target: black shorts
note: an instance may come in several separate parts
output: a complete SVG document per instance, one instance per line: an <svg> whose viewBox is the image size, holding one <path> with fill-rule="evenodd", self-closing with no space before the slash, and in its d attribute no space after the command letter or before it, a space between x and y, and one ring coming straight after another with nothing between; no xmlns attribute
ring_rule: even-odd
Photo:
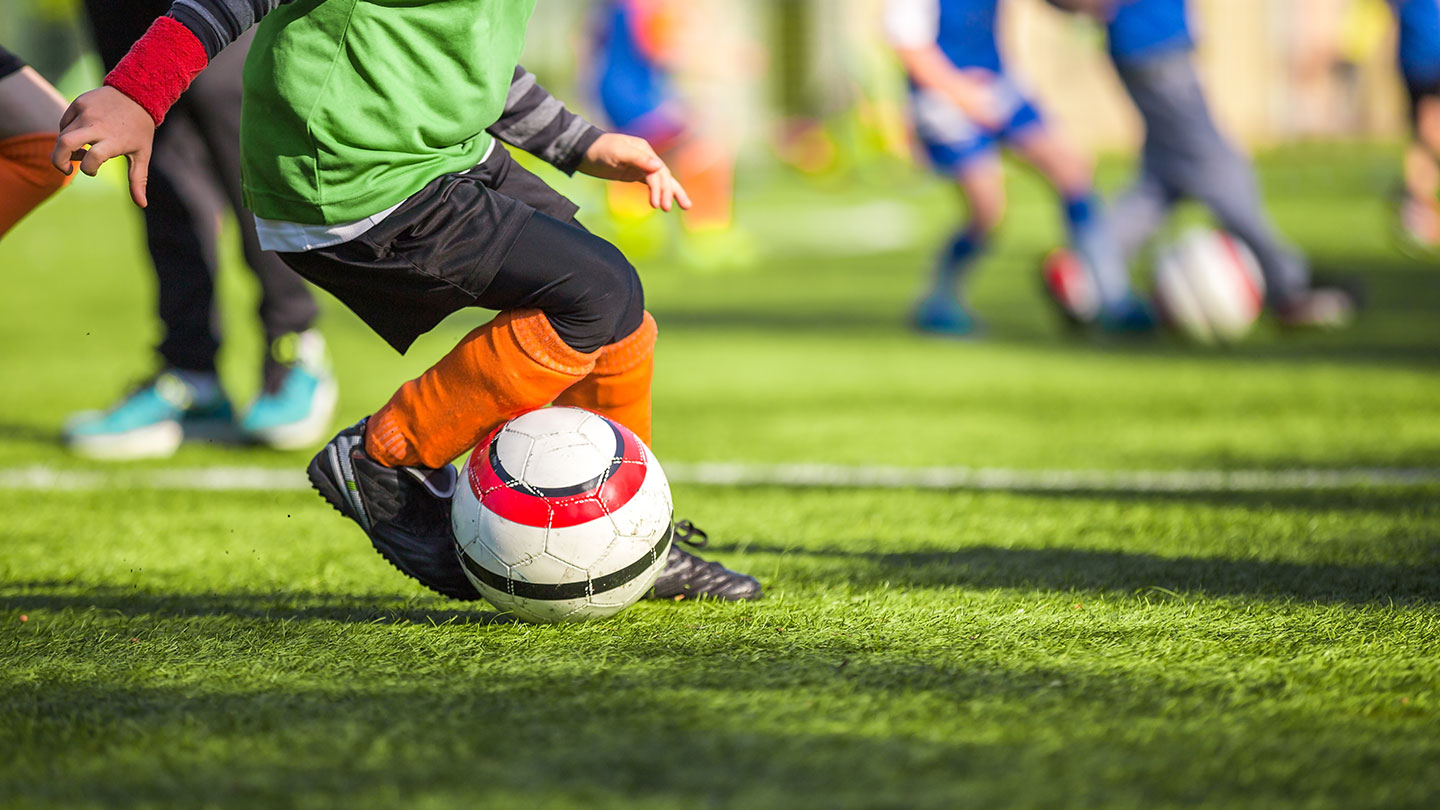
<svg viewBox="0 0 1440 810"><path fill-rule="evenodd" d="M615 247L585 230L575 221L576 205L518 164L498 143L489 158L470 171L438 177L363 235L339 245L279 256L299 274L337 297L397 351L404 353L415 339L458 310L469 307L493 309L539 308L564 340L579 351L592 351L630 334L643 320L643 293L634 270Z"/></svg>
<svg viewBox="0 0 1440 810"><path fill-rule="evenodd" d="M1407 76L1405 83L1407 93L1409 118L1413 131L1418 123L1418 115L1421 102L1427 98L1440 99L1440 78L1424 80L1413 80Z"/></svg>
<svg viewBox="0 0 1440 810"><path fill-rule="evenodd" d="M4 78L26 66L25 62L13 53L0 46L0 78Z"/></svg>

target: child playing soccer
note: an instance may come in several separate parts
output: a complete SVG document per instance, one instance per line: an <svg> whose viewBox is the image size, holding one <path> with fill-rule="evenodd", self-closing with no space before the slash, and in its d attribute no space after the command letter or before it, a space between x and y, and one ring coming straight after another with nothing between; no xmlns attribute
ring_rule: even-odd
<svg viewBox="0 0 1440 810"><path fill-rule="evenodd" d="M534 0L450 0L403 4L362 0L177 0L106 78L105 86L81 96L66 113L52 159L61 168L73 154L88 175L113 156L128 156L132 198L146 205L146 172L153 129L186 86L224 46L260 21L245 71L242 149L245 194L264 248L276 250L291 267L344 302L399 352L455 310L473 306L501 311L494 320L476 329L420 377L404 384L379 411L338 434L310 461L309 476L326 501L364 528L378 551L399 569L439 593L462 599L479 598L457 561L448 513L458 474L450 464L508 418L551 403L583 406L609 416L650 442L650 387L656 331L635 270L617 250L575 223L576 206L515 163L496 138L535 154L563 170L647 184L652 207L689 206L687 194L646 142L634 137L603 133L563 107L517 64ZM653 595L759 598L759 582L673 547Z"/></svg>
<svg viewBox="0 0 1440 810"><path fill-rule="evenodd" d="M1105 328L1121 331L1147 330L1153 320L1131 290L1126 271L1115 250L1093 187L1090 167L1049 127L1005 71L996 42L997 0L887 0L884 28L908 75L916 134L937 171L954 178L969 208L969 219L941 251L930 289L923 296L913 317L916 328L926 331L964 336L975 328L974 319L964 301L964 281L1001 219L1005 203L1004 179L997 148L1004 144L1033 166L1060 192L1071 245L1095 278L1101 300L1100 323Z"/></svg>
<svg viewBox="0 0 1440 810"><path fill-rule="evenodd" d="M47 159L56 134L56 123L65 106L65 101L53 87L16 55L0 46L0 237L4 236L18 221L68 182L68 175L56 171Z"/></svg>
<svg viewBox="0 0 1440 810"><path fill-rule="evenodd" d="M1267 217L1251 165L1215 126L1191 56L1194 45L1185 0L1055 0L1055 4L1095 14L1106 24L1110 55L1122 82L1142 116L1145 132L1139 178L1112 206L1115 237L1122 257L1127 261L1163 221L1177 202L1188 198L1203 202L1214 214L1221 225L1241 239L1254 253L1265 277L1267 303L1282 324L1293 327L1340 327L1352 321L1359 304L1355 293L1341 286L1314 285L1307 260L1280 237Z"/></svg>
<svg viewBox="0 0 1440 810"><path fill-rule="evenodd" d="M734 156L726 146L709 137L695 125L696 114L680 98L674 86L671 63L676 59L678 33L690 4L682 0L604 0L596 10L593 31L595 87L598 102L612 129L641 138L651 143L695 199L683 217L688 258L703 266L736 266L746 264L754 248L734 227L733 212ZM612 212L636 226L649 213L640 189L626 185L611 185L608 190Z"/></svg>

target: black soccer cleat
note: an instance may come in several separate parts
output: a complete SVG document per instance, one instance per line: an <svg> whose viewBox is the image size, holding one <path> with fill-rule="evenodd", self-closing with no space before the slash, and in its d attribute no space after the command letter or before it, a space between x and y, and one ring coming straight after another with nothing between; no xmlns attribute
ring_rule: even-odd
<svg viewBox="0 0 1440 810"><path fill-rule="evenodd" d="M459 473L449 465L436 469L417 467L388 468L372 460L364 450L365 419L337 434L311 461L306 470L313 487L335 509L358 524L370 538L376 550L397 569L444 596L464 600L477 600L482 597L465 575L457 556L450 515L452 499Z"/></svg>
<svg viewBox="0 0 1440 810"><path fill-rule="evenodd" d="M670 548L666 564L646 598L673 600L707 598L731 601L749 601L761 598L763 589L756 578L730 570L717 562L708 562L681 548L680 543L699 548L708 544L708 535L685 519L675 525L674 540Z"/></svg>

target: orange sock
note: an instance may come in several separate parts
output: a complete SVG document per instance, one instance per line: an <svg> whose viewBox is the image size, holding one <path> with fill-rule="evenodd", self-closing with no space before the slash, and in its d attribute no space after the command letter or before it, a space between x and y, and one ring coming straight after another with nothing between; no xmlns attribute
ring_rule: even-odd
<svg viewBox="0 0 1440 810"><path fill-rule="evenodd" d="M16 136L0 141L0 236L2 236L22 218L42 202L69 182L73 175L64 175L51 165L50 158L58 133L42 132Z"/></svg>
<svg viewBox="0 0 1440 810"><path fill-rule="evenodd" d="M582 353L565 344L539 309L502 312L491 322L469 333L456 347L421 376L404 384L368 422L365 447L368 455L385 466L413 466L440 467L472 448L502 423L522 413L551 403L557 396L592 372L598 352Z"/></svg>
<svg viewBox="0 0 1440 810"><path fill-rule="evenodd" d="M555 404L582 407L601 413L631 430L648 446L651 441L651 382L653 374L653 355L657 332L657 326L652 316L646 311L641 326L629 336L600 350L593 370L588 376L571 386L555 399Z"/></svg>

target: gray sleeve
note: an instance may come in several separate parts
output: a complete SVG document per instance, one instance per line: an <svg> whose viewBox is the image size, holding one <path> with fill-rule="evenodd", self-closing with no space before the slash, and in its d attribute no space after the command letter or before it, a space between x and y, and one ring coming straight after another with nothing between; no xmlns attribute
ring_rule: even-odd
<svg viewBox="0 0 1440 810"><path fill-rule="evenodd" d="M535 77L522 67L516 66L501 117L487 130L500 140L537 156L568 174L575 172L586 151L604 132L569 110L536 81Z"/></svg>
<svg viewBox="0 0 1440 810"><path fill-rule="evenodd" d="M208 58L212 59L225 47L258 22L265 15L280 5L288 3L293 0L175 0L168 15L188 28L201 42Z"/></svg>

